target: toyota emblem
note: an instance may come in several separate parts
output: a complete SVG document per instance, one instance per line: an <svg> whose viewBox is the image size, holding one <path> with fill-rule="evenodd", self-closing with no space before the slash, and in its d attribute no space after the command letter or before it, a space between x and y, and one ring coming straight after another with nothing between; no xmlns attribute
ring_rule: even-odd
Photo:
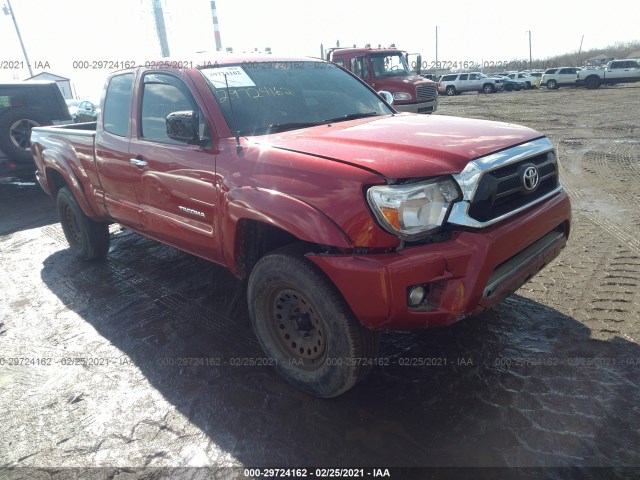
<svg viewBox="0 0 640 480"><path fill-rule="evenodd" d="M530 166L525 169L522 179L525 190L530 192L536 189L539 183L539 174L537 168L534 166Z"/></svg>

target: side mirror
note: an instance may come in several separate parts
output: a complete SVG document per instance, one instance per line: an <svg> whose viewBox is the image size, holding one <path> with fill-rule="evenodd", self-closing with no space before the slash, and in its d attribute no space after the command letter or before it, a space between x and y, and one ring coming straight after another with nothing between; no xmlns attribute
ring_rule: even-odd
<svg viewBox="0 0 640 480"><path fill-rule="evenodd" d="M383 90L378 92L378 95L386 101L389 105L393 105L394 99L393 100L393 96L389 91L385 91Z"/></svg>
<svg viewBox="0 0 640 480"><path fill-rule="evenodd" d="M198 130L198 119L196 113L193 111L177 111L169 114L166 118L166 129L167 135L170 139L190 144L199 144L200 140Z"/></svg>

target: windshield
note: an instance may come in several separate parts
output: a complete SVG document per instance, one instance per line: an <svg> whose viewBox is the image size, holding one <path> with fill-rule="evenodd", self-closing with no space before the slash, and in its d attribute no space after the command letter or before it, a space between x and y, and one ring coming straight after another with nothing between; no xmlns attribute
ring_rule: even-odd
<svg viewBox="0 0 640 480"><path fill-rule="evenodd" d="M410 76L410 72L404 55L397 53L391 54L380 54L371 56L371 63L375 77L380 78L394 76Z"/></svg>
<svg viewBox="0 0 640 480"><path fill-rule="evenodd" d="M358 80L332 63L312 61L290 62L245 62L241 64L202 68L201 72L209 85L230 127L241 135L259 135L370 116L385 115L393 113L376 94L367 88Z"/></svg>

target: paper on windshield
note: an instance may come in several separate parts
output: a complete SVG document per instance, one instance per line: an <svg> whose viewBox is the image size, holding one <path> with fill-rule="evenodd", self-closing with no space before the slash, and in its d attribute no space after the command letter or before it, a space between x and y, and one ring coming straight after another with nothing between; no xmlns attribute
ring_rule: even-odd
<svg viewBox="0 0 640 480"><path fill-rule="evenodd" d="M216 88L226 88L228 83L228 87L255 87L255 84L248 75L242 66L224 66L226 67L207 68L201 70L205 76L212 84Z"/></svg>

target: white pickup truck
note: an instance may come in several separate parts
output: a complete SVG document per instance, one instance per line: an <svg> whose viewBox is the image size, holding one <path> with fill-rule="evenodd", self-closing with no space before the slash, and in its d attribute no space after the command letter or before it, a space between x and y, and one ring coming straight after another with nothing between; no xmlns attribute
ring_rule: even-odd
<svg viewBox="0 0 640 480"><path fill-rule="evenodd" d="M599 87L603 84L609 85L621 83L631 83L640 81L640 61L636 59L621 59L610 61L604 68L594 69L584 69L577 72L577 85L583 85L590 89L595 89Z"/></svg>

